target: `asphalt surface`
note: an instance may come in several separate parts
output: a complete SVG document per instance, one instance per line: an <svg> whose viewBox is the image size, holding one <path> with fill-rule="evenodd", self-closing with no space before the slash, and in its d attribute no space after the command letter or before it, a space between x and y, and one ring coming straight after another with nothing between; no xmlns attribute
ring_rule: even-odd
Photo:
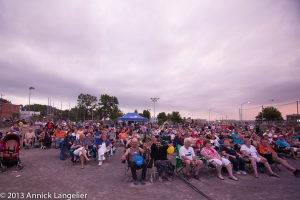
<svg viewBox="0 0 300 200"><path fill-rule="evenodd" d="M55 149L44 150L38 149L21 150L21 159L25 167L22 171L17 171L14 166L10 168L5 172L0 174L0 199L33 199L32 194L44 194L43 198L39 197L34 199L69 199L67 198L59 198L61 194L73 194L82 195L83 198L71 198L74 199L87 199L91 200L96 199L133 199L131 200L151 199L155 200L162 199L182 200L191 199L207 199L192 189L180 179L175 177L173 182L166 181L161 183L156 180L153 182L147 181L145 186L140 185L136 186L131 182L130 170L125 173L127 169L126 164L121 163L120 158L123 149L119 147L116 154L108 160L107 159L101 167L93 159L87 162L85 169L81 169L79 164L73 165L70 160L63 161L59 160L59 150ZM281 171L278 172L281 178L270 177L266 174L260 174L260 178L256 179L252 175L238 176L240 180L236 182L228 179L226 176L224 182L216 178L214 171L203 169L200 175L200 181L192 180L191 183L203 193L212 199L217 200L251 199L290 200L300 200L300 178L296 178L290 173L282 167L280 167ZM288 161L300 169L300 159ZM148 178L151 176L149 172ZM12 198L14 194L16 198ZM45 195L50 193L50 196Z"/></svg>

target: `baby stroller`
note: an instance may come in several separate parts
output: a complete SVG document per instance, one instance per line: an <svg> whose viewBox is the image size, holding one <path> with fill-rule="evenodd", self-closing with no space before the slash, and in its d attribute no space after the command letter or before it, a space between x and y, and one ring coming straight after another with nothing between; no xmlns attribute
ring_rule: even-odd
<svg viewBox="0 0 300 200"><path fill-rule="evenodd" d="M7 167L16 165L17 166L17 170L19 170L23 169L24 166L22 164L19 157L20 145L20 139L18 135L16 134L8 134L3 138L1 154L0 155L0 171L2 172L6 171Z"/></svg>

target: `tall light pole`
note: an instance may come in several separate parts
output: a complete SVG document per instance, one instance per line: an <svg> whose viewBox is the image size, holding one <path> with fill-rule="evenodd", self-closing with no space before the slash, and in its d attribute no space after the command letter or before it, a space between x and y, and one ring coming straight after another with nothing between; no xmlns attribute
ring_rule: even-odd
<svg viewBox="0 0 300 200"><path fill-rule="evenodd" d="M210 108L209 111L209 122L210 124L210 119L211 111L215 108Z"/></svg>
<svg viewBox="0 0 300 200"><path fill-rule="evenodd" d="M248 104L250 104L250 101L248 101L241 104L240 114L241 116L241 121L243 121L243 105Z"/></svg>
<svg viewBox="0 0 300 200"><path fill-rule="evenodd" d="M297 107L297 117L299 114L299 101L298 99L296 103Z"/></svg>
<svg viewBox="0 0 300 200"><path fill-rule="evenodd" d="M31 94L31 90L34 90L35 88L31 86L29 88L29 116L30 114L30 102Z"/></svg>
<svg viewBox="0 0 300 200"><path fill-rule="evenodd" d="M3 102L2 104L3 100L3 96L5 96L1 93L0 106L0 120L2 117L2 111L3 107L2 109Z"/></svg>
<svg viewBox="0 0 300 200"><path fill-rule="evenodd" d="M150 98L154 105L154 122L156 122L155 108L155 103L160 99L157 97L152 97Z"/></svg>

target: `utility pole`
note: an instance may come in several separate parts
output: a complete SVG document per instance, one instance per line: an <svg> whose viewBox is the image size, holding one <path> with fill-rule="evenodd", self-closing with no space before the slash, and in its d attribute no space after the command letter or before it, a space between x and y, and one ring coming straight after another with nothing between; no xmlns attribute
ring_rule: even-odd
<svg viewBox="0 0 300 200"><path fill-rule="evenodd" d="M155 103L160 99L157 97L152 97L150 98L154 105L154 122L156 122L155 108Z"/></svg>
<svg viewBox="0 0 300 200"><path fill-rule="evenodd" d="M211 119L211 112L213 109L214 108L210 108L209 111L209 118L208 122L210 123Z"/></svg>
<svg viewBox="0 0 300 200"><path fill-rule="evenodd" d="M299 106L298 103L299 105L299 100L297 100L297 115L299 115Z"/></svg>
<svg viewBox="0 0 300 200"><path fill-rule="evenodd" d="M3 96L4 96L1 92L0 106L0 120L2 117L2 112L3 106L2 108L3 102L2 104L3 100Z"/></svg>
<svg viewBox="0 0 300 200"><path fill-rule="evenodd" d="M35 88L31 86L29 88L29 116L30 114L30 110L31 112L30 107L30 102L31 94L31 90L34 90Z"/></svg>
<svg viewBox="0 0 300 200"><path fill-rule="evenodd" d="M70 102L69 105L68 116L68 120L70 120Z"/></svg>
<svg viewBox="0 0 300 200"><path fill-rule="evenodd" d="M61 112L60 110L61 119L62 121L62 100L61 102Z"/></svg>

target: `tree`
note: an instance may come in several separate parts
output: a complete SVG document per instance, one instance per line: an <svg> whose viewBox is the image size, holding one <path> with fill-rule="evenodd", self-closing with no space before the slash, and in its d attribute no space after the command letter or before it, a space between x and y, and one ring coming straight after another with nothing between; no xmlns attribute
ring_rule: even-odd
<svg viewBox="0 0 300 200"><path fill-rule="evenodd" d="M278 109L274 107L265 107L267 108L262 108L264 109L260 112L258 114L256 117L256 121L282 121L283 119L282 115L280 111L278 111Z"/></svg>
<svg viewBox="0 0 300 200"><path fill-rule="evenodd" d="M149 119L151 118L151 114L150 114L149 110L143 110L142 116Z"/></svg>
<svg viewBox="0 0 300 200"><path fill-rule="evenodd" d="M111 112L109 117L111 120L115 120L119 117L123 116L123 115L122 111L118 108L116 109Z"/></svg>
<svg viewBox="0 0 300 200"><path fill-rule="evenodd" d="M181 123L182 121L182 119L180 113L176 111L173 111L170 115L168 114L169 119L174 123Z"/></svg>
<svg viewBox="0 0 300 200"><path fill-rule="evenodd" d="M119 116L119 115L121 112L118 107L119 102L118 101L117 97L113 96L110 96L106 94L104 94L100 96L99 107L99 111L101 115L101 119L111 118L112 119L111 117L115 118L115 116Z"/></svg>
<svg viewBox="0 0 300 200"><path fill-rule="evenodd" d="M81 93L78 97L77 101L78 103L78 107L83 109L84 119L85 120L86 115L88 116L92 116L96 107L97 103L97 97L93 96L89 94L85 94Z"/></svg>
<svg viewBox="0 0 300 200"><path fill-rule="evenodd" d="M0 98L0 104L5 103L12 103L6 99L2 98Z"/></svg>
<svg viewBox="0 0 300 200"><path fill-rule="evenodd" d="M167 121L167 116L165 112L162 112L157 115L157 119L159 124L162 124Z"/></svg>

